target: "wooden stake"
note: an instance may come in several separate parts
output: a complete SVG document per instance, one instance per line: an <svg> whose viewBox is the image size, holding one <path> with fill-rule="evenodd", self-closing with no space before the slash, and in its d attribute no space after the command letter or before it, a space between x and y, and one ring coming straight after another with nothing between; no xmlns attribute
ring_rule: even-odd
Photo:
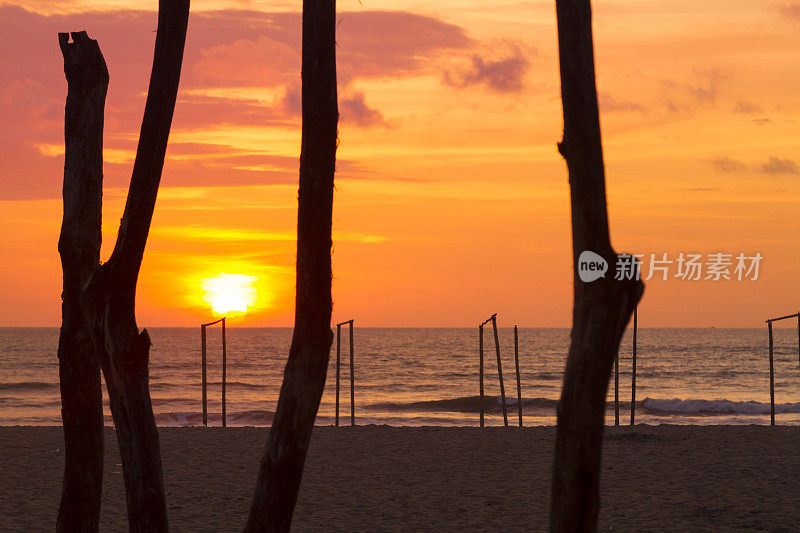
<svg viewBox="0 0 800 533"><path fill-rule="evenodd" d="M634 321L633 334L632 361L632 373L631 396L631 410L630 425L633 426L635 421L635 409L636 387L636 376L637 342L637 331L638 327L637 323L638 317L638 304L634 309L633 317Z"/></svg>
<svg viewBox="0 0 800 533"><path fill-rule="evenodd" d="M224 316L221 321L222 333L222 389L221 393L222 397L222 427L226 427L226 321Z"/></svg>
<svg viewBox="0 0 800 533"><path fill-rule="evenodd" d="M351 393L350 397L351 407L351 426L355 426L355 412L354 389L354 352L353 329L353 320L351 320L349 324L349 333L350 355L350 383Z"/></svg>
<svg viewBox="0 0 800 533"><path fill-rule="evenodd" d="M480 427L484 427L484 360L483 337L484 339L483 330L483 323L479 327L479 392L480 414Z"/></svg>
<svg viewBox="0 0 800 533"><path fill-rule="evenodd" d="M202 401L203 425L207 427L207 383L206 350L206 326L201 324L201 349L202 357L201 355L202 381Z"/></svg>
<svg viewBox="0 0 800 533"><path fill-rule="evenodd" d="M768 321L769 343L769 356L770 378L770 400L771 408L770 412L771 416L771 425L775 426L775 414L774 391L774 373L773 350L773 328L772 321Z"/></svg>
<svg viewBox="0 0 800 533"><path fill-rule="evenodd" d="M341 324L337 324L336 355L336 389L335 412L335 426L339 427L339 417L340 395L340 350Z"/></svg>
<svg viewBox="0 0 800 533"><path fill-rule="evenodd" d="M514 344L515 364L516 370L517 392L517 398L519 421L519 427L523 427L523 419L522 398L521 387L520 372L519 361L518 338L518 328L516 324L514 327Z"/></svg>
<svg viewBox="0 0 800 533"><path fill-rule="evenodd" d="M504 422L504 424L507 428L508 424L507 410L503 376L498 334L496 320L496 315L492 315L492 321L493 329L497 359L498 373L500 387L502 407Z"/></svg>

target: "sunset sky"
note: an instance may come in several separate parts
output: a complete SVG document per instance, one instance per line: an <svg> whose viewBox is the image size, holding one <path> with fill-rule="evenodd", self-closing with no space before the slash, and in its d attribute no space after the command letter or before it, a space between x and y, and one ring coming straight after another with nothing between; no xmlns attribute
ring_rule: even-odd
<svg viewBox="0 0 800 533"><path fill-rule="evenodd" d="M340 0L337 47L341 122L334 208L334 321L351 319L364 326L472 326L498 311L500 326L570 326L573 283L567 169L556 149L562 130L555 15L553 0L402 2L386 0ZM612 239L617 251L645 254L645 275L650 254L762 254L758 280L688 281L674 278L649 280L639 312L641 326L711 326L760 327L767 317L798 312L800 296L800 1L748 0L594 0L596 57ZM214 316L203 296L210 279L225 273L255 281L250 310L233 325L292 326L297 182L299 150L301 2L193 0L181 84L156 211L139 282L137 312L139 326L196 325ZM84 30L101 45L110 73L105 132L104 259L113 247L130 176L153 55L157 1L43 0L0 5L0 222L0 326L59 326L61 274L57 243L61 219L66 84L56 32Z"/></svg>

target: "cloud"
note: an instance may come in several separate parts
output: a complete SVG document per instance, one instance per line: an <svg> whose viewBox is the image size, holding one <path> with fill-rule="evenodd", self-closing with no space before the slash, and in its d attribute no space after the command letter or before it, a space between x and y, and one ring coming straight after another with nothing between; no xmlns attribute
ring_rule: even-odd
<svg viewBox="0 0 800 533"><path fill-rule="evenodd" d="M720 84L723 80L727 79L731 76L718 69L710 69L710 70L698 72L696 75L699 83L687 86L688 93L693 96L696 101L701 104L708 104L715 105L720 92Z"/></svg>
<svg viewBox="0 0 800 533"><path fill-rule="evenodd" d="M497 43L494 50L484 54L473 54L470 59L471 64L467 67L460 70L445 72L444 78L446 83L454 87L463 88L471 86L482 85L495 92L504 93L518 92L524 89L524 78L530 67L530 60L527 54L534 53L524 50L522 45L508 41L502 41Z"/></svg>
<svg viewBox="0 0 800 533"><path fill-rule="evenodd" d="M180 241L195 240L205 242L212 240L223 241L227 243L234 242L249 242L253 241L266 242L287 241L291 242L296 241L296 232L272 232L248 228L230 228L203 226L158 226L151 230L154 236L164 239L168 239ZM376 244L388 241L386 236L356 232L337 232L333 233L333 241L349 241L370 244Z"/></svg>
<svg viewBox="0 0 800 533"><path fill-rule="evenodd" d="M300 13L268 13L245 11L222 11L218 12L201 12L193 15L190 37L194 34L202 34L202 41L198 46L199 57L194 63L188 83L218 86L279 86L291 81L298 81L301 63L301 35L302 19ZM428 72L434 68L432 60L445 50L464 49L474 44L463 28L431 17L400 11L362 11L339 13L337 31L337 74L340 85L347 85L358 78L398 77Z"/></svg>
<svg viewBox="0 0 800 533"><path fill-rule="evenodd" d="M604 112L629 112L633 111L638 112L645 112L647 108L645 106L626 100L617 98L607 93L601 93L598 94L598 99L600 110Z"/></svg>
<svg viewBox="0 0 800 533"><path fill-rule="evenodd" d="M727 156L723 156L712 159L711 162L716 171L728 173L735 172L741 172L747 170L747 165L740 161L731 158Z"/></svg>
<svg viewBox="0 0 800 533"><path fill-rule="evenodd" d="M361 127L389 127L388 123L380 111L366 104L364 92L350 91L345 88L339 96L338 104L341 123L346 126L352 124ZM301 96L301 85L297 83L286 87L284 93L280 99L280 108L292 116L300 116L302 107Z"/></svg>
<svg viewBox="0 0 800 533"><path fill-rule="evenodd" d="M36 148L43 146L63 146L63 117L66 92L62 60L57 41L57 32L83 28L99 42L109 67L110 82L106 106L104 147L109 154L135 150L151 68L157 16L153 11L120 10L44 15L9 5L0 5L0 46L15 53L0 57L0 122L15 126L0 129L0 159L4 166L0 178L0 199L54 198L60 196L64 156ZM220 127L285 128L293 137L298 129L301 35L301 13L224 10L194 12L190 23L172 134L182 133L182 140L194 141L190 135ZM343 128L384 127L388 124L381 111L369 105L369 94L351 88L357 79L439 76L452 51L463 54L477 45L459 26L431 17L400 11L341 12L337 35L337 60ZM267 163L238 164L229 168L220 167L221 158L189 157L192 153L206 155L199 140L180 149L169 148L163 181L172 185L225 183L229 185L283 182L296 179L296 156L280 172L266 171ZM130 180L130 162L105 161L104 177L107 187L125 188ZM218 143L212 148L237 158L241 148Z"/></svg>
<svg viewBox="0 0 800 533"><path fill-rule="evenodd" d="M800 168L792 159L784 159L773 156L770 156L766 162L758 166L758 170L763 173L773 175L791 174L794 175L800 174Z"/></svg>
<svg viewBox="0 0 800 533"><path fill-rule="evenodd" d="M180 92L176 106L173 124L173 129L199 129L222 125L277 127L291 128L297 125L281 107L261 102L255 99L211 96L200 94L189 94Z"/></svg>
<svg viewBox="0 0 800 533"><path fill-rule="evenodd" d="M672 113L684 113L699 109L716 107L723 92L724 82L734 77L731 71L720 68L713 68L705 70L696 70L691 76L691 82L686 82L667 79L661 81L661 87L663 102L667 110Z"/></svg>
<svg viewBox="0 0 800 533"><path fill-rule="evenodd" d="M794 161L790 159L771 156L763 163L751 166L741 161L733 159L727 156L722 156L712 159L710 162L717 171L726 173L741 172L751 170L770 175L800 175L800 166Z"/></svg>
<svg viewBox="0 0 800 533"><path fill-rule="evenodd" d="M762 113L763 111L762 107L758 104L753 102L743 101L738 101L733 111L737 113L749 114Z"/></svg>
<svg viewBox="0 0 800 533"><path fill-rule="evenodd" d="M348 84L354 77L365 78L404 77L411 75L437 74L439 67L436 59L443 57L443 53L473 48L477 43L468 37L463 28L435 18L399 11L369 11L341 14L337 32L337 64L340 83Z"/></svg>
<svg viewBox="0 0 800 533"><path fill-rule="evenodd" d="M346 123L354 123L360 126L365 127L381 126L388 127L389 125L382 114L377 110L368 106L365 101L364 93L356 92L349 96L340 98L339 109L342 122Z"/></svg>
<svg viewBox="0 0 800 533"><path fill-rule="evenodd" d="M797 22L800 22L800 2L795 1L793 2L788 2L778 7L782 16Z"/></svg>
<svg viewBox="0 0 800 533"><path fill-rule="evenodd" d="M251 39L242 39L232 42L199 49L199 59L192 64L193 82L204 87L277 87L298 79L301 66L301 58L300 51L285 43L266 35L258 35Z"/></svg>

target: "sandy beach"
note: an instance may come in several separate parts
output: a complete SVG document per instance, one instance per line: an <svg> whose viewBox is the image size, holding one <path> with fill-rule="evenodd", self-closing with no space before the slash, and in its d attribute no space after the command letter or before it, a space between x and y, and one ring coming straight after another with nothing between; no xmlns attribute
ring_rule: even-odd
<svg viewBox="0 0 800 533"><path fill-rule="evenodd" d="M539 531L546 530L554 428L406 428L369 426L352 428L319 427L315 430L294 522L294 530L388 530L439 531L446 530ZM622 531L729 531L743 529L782 531L800 528L800 475L800 427L639 426L608 429L604 451L600 529ZM266 436L267 428L164 428L160 430L171 527L174 531L241 531L248 508L257 462ZM0 531L52 531L59 499L62 468L62 435L59 427L0 427ZM115 436L108 428L104 494L101 518L102 532L127 530L122 479Z"/></svg>

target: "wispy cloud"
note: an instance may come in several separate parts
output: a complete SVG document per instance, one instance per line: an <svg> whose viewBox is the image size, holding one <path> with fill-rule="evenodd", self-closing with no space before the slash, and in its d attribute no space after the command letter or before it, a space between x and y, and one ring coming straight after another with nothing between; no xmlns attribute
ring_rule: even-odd
<svg viewBox="0 0 800 533"><path fill-rule="evenodd" d="M707 70L696 72L697 82L689 85L687 89L697 102L701 104L706 104L715 105L719 96L721 82L731 77L730 74L715 68Z"/></svg>
<svg viewBox="0 0 800 533"><path fill-rule="evenodd" d="M781 14L785 17L795 21L800 22L800 2L794 1L790 2L787 2L778 7Z"/></svg>
<svg viewBox="0 0 800 533"><path fill-rule="evenodd" d="M244 185L296 182L299 147L299 106L301 14L297 12L265 12L241 10L195 12L187 39L180 90L173 123L163 182L167 185ZM3 168L0 178L0 199L53 198L60 196L63 170L63 136L64 80L55 34L70 28L86 28L99 42L112 74L106 112L104 181L108 187L127 187L140 124L157 20L156 12L125 9L46 15L10 5L0 5L0 45L17 51L12 60L0 62L0 114L4 123L15 125L0 132ZM368 128L389 126L383 112L371 105L369 91L354 89L354 81L369 79L400 79L416 76L437 76L450 52L466 53L477 45L462 27L437 18L401 11L361 11L340 13L337 31L337 63L343 128ZM254 151L250 145L257 142L270 155L286 157L286 161L233 161L226 167L221 166L226 155L233 159ZM214 132L236 131L236 135L221 136ZM186 145L172 149L182 137Z"/></svg>
<svg viewBox="0 0 800 533"><path fill-rule="evenodd" d="M530 60L528 56L536 52L524 48L521 44L508 41L498 41L493 50L482 54L471 54L469 66L459 70L445 72L444 79L447 84L459 88L481 85L495 92L508 93L521 91L525 85L525 77L530 67Z"/></svg>
<svg viewBox="0 0 800 533"><path fill-rule="evenodd" d="M355 92L349 95L344 96L340 99L339 108L341 119L345 124L352 123L362 127L370 127L379 126L388 127L389 125L381 112L367 105L365 101L364 93L360 92Z"/></svg>
<svg viewBox="0 0 800 533"><path fill-rule="evenodd" d="M741 161L733 159L727 156L721 156L711 160L711 163L715 170L728 173L733 172L741 172L747 170L747 165Z"/></svg>
<svg viewBox="0 0 800 533"><path fill-rule="evenodd" d="M200 226L157 226L152 229L153 236L166 239L184 241L215 241L238 242L269 242L296 241L296 232L272 232L247 228L227 228ZM382 243L389 240L384 236L354 232L334 232L333 241L347 241L371 244Z"/></svg>
<svg viewBox="0 0 800 533"><path fill-rule="evenodd" d="M645 106L628 100L615 97L608 93L601 93L598 94L598 101L601 111L606 112L644 112L648 109Z"/></svg>
<svg viewBox="0 0 800 533"><path fill-rule="evenodd" d="M759 171L766 174L776 175L789 174L795 175L800 174L800 168L794 160L770 156L766 162L758 166Z"/></svg>
<svg viewBox="0 0 800 533"><path fill-rule="evenodd" d="M800 166L792 159L771 156L765 161L761 163L750 165L727 156L720 156L709 161L718 172L731 173L749 171L749 170L770 175L795 175L800 174Z"/></svg>
<svg viewBox="0 0 800 533"><path fill-rule="evenodd" d="M749 114L762 113L763 109L758 103L746 101L738 101L735 106L734 111L737 113Z"/></svg>

